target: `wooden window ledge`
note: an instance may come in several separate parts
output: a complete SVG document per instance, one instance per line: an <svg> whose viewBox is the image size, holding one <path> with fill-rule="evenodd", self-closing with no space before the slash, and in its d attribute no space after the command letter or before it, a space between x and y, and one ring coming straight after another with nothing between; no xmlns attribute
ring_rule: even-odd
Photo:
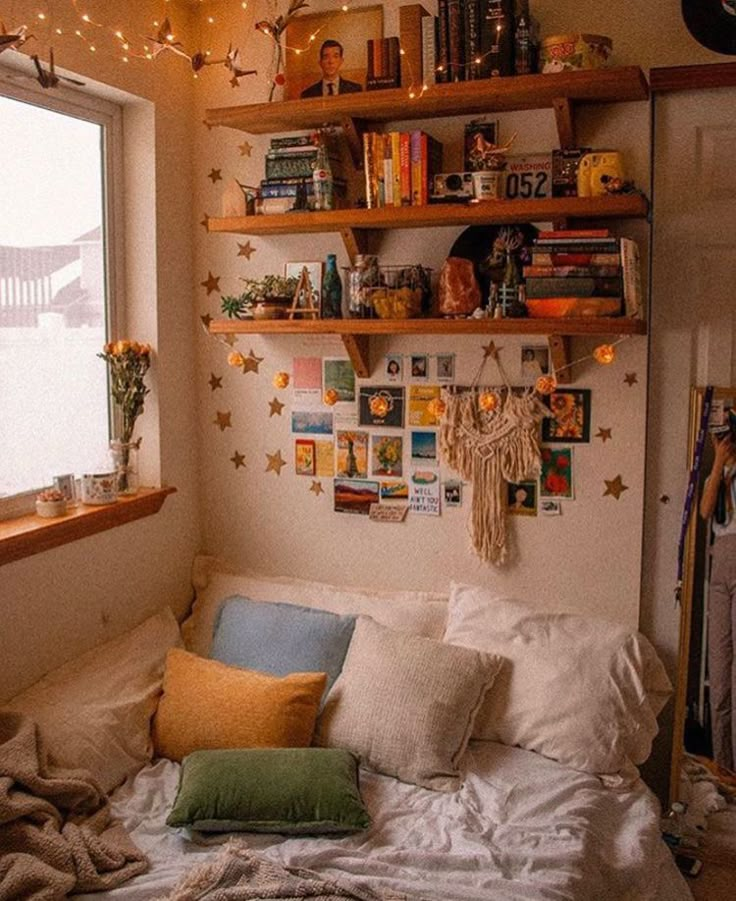
<svg viewBox="0 0 736 901"><path fill-rule="evenodd" d="M102 506L90 506L81 504L63 516L52 518L42 518L34 513L13 519L0 522L0 566L157 513L161 508L167 496L177 490L173 487L159 488L142 488L136 495L119 499L116 503Z"/></svg>

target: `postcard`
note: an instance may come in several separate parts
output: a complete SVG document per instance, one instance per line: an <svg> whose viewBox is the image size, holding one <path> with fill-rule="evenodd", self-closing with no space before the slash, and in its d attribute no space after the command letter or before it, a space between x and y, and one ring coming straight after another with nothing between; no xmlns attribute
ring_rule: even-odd
<svg viewBox="0 0 736 901"><path fill-rule="evenodd" d="M380 495L382 501L409 501L409 487L407 482L403 480L397 480L395 481L381 481L380 486Z"/></svg>
<svg viewBox="0 0 736 901"><path fill-rule="evenodd" d="M320 407L322 403L322 360L318 357L294 357L292 364L293 406L300 408L311 408Z"/></svg>
<svg viewBox="0 0 736 901"><path fill-rule="evenodd" d="M311 476L315 475L316 461L315 444L314 440L308 439L295 439L295 470L297 475L307 475Z"/></svg>
<svg viewBox="0 0 736 901"><path fill-rule="evenodd" d="M573 474L572 455L573 449L569 447L560 448L542 447L542 461L539 491L540 498L573 498Z"/></svg>
<svg viewBox="0 0 736 901"><path fill-rule="evenodd" d="M369 514L371 521L384 523L389 522L395 523L404 521L408 508L408 504L399 505L371 504Z"/></svg>
<svg viewBox="0 0 736 901"><path fill-rule="evenodd" d="M302 410L300 411L292 411L291 418L291 430L294 433L309 434L318 434L329 435L333 433L333 413L328 411Z"/></svg>
<svg viewBox="0 0 736 901"><path fill-rule="evenodd" d="M458 480L446 480L443 486L443 498L445 507L458 507L462 506L462 491L463 483Z"/></svg>
<svg viewBox="0 0 736 901"><path fill-rule="evenodd" d="M379 482L336 478L334 482L334 512L369 515L371 505L379 503Z"/></svg>
<svg viewBox="0 0 736 901"><path fill-rule="evenodd" d="M436 413L432 413L428 407L433 400L440 398L441 390L438 385L412 385L409 389L409 426L434 426L439 424L439 417Z"/></svg>
<svg viewBox="0 0 736 901"><path fill-rule="evenodd" d="M391 435L371 434L371 476L401 476L403 472L403 440L402 436Z"/></svg>
<svg viewBox="0 0 736 901"><path fill-rule="evenodd" d="M377 426L403 428L404 422L404 411L405 393L404 388L389 386L361 386L359 398L359 426Z"/></svg>
<svg viewBox="0 0 736 901"><path fill-rule="evenodd" d="M335 473L334 465L334 441L321 439L322 440L315 440L315 475L326 477L333 477Z"/></svg>
<svg viewBox="0 0 736 901"><path fill-rule="evenodd" d="M410 368L411 378L417 380L426 380L429 376L429 359L427 355L411 355L410 360Z"/></svg>
<svg viewBox="0 0 736 901"><path fill-rule="evenodd" d="M526 481L518 483L507 483L507 512L512 515L537 516L537 481Z"/></svg>
<svg viewBox="0 0 736 901"><path fill-rule="evenodd" d="M323 387L324 393L333 388L338 393L338 403L352 403L356 399L354 370L350 360L341 358L324 358L323 363Z"/></svg>
<svg viewBox="0 0 736 901"><path fill-rule="evenodd" d="M436 357L436 376L438 381L443 382L452 382L455 377L455 354L438 354Z"/></svg>
<svg viewBox="0 0 736 901"><path fill-rule="evenodd" d="M368 433L363 431L348 430L348 431L337 431L337 455L336 469L337 475L351 479L368 477Z"/></svg>
<svg viewBox="0 0 736 901"><path fill-rule="evenodd" d="M540 503L540 511L542 515L561 515L561 505L560 501L546 499L542 499Z"/></svg>
<svg viewBox="0 0 736 901"><path fill-rule="evenodd" d="M440 516L440 482L439 473L435 470L422 470L413 470L410 482L410 511L423 515Z"/></svg>
<svg viewBox="0 0 736 901"><path fill-rule="evenodd" d="M437 433L432 431L411 431L411 459L417 461L437 461Z"/></svg>

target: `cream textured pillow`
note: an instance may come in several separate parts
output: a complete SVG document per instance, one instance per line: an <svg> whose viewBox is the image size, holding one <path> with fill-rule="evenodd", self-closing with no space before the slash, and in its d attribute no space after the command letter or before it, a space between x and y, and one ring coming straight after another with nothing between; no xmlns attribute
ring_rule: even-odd
<svg viewBox="0 0 736 901"><path fill-rule="evenodd" d="M177 761L193 751L231 748L306 747L311 744L317 714L326 683L325 673L295 673L279 677L202 658L181 649L172 649L167 656L162 695L154 722L153 735L156 751L161 756Z"/></svg>
<svg viewBox="0 0 736 901"><path fill-rule="evenodd" d="M187 649L202 656L209 656L214 626L219 610L228 598L238 596L254 601L284 602L320 609L343 615L347 614L366 615L385 625L398 630L440 640L444 632L447 614L447 595L428 592L408 591L385 591L340 587L323 583L287 577L269 577L250 572L237 573L227 564L215 557L199 556L194 560L192 580L197 593L191 616L182 624L182 635Z"/></svg>
<svg viewBox="0 0 736 901"><path fill-rule="evenodd" d="M139 769L152 758L150 722L159 698L167 650L181 643L178 625L172 612L166 608L135 628L53 671L5 705L9 709L27 714L38 723L54 761L62 767L88 769L106 792L110 791Z"/></svg>
<svg viewBox="0 0 736 901"><path fill-rule="evenodd" d="M360 756L365 765L406 782L441 791L455 791L461 784L459 764L471 734L475 718L501 664L500 657L448 645L391 630L366 617L359 617L341 674L329 694L318 724L315 743L322 746L345 748Z"/></svg>
<svg viewBox="0 0 736 901"><path fill-rule="evenodd" d="M645 637L607 620L570 614L546 613L515 600L499 597L484 589L453 583L445 642L503 655L507 660L477 719L473 737L498 741L538 752L578 770L601 775L632 772L632 764L640 764L648 757L657 728L656 717L672 689L662 664Z"/></svg>

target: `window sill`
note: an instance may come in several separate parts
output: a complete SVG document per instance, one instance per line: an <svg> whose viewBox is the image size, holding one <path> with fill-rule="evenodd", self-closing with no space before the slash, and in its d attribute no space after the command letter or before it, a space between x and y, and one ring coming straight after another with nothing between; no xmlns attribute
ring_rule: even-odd
<svg viewBox="0 0 736 901"><path fill-rule="evenodd" d="M31 514L0 522L0 566L157 513L161 508L167 496L177 490L173 487L141 489L136 496L119 499L117 503L101 506L80 505L61 517L47 519Z"/></svg>

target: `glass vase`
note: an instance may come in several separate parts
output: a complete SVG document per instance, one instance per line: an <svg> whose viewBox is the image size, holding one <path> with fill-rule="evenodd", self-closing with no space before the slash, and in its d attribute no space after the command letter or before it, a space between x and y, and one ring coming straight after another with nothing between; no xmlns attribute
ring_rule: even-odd
<svg viewBox="0 0 736 901"><path fill-rule="evenodd" d="M116 473L118 496L134 496L139 489L138 453L140 444L140 440L129 442L117 439L110 441L110 450L114 469Z"/></svg>

